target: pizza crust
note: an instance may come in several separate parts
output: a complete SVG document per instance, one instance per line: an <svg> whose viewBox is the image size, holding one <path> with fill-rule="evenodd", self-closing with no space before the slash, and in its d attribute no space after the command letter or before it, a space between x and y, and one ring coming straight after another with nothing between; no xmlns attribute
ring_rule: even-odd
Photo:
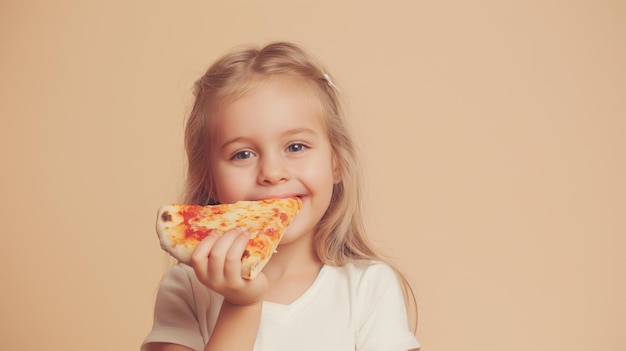
<svg viewBox="0 0 626 351"><path fill-rule="evenodd" d="M175 205L162 206L158 211L157 216L156 228L157 232L163 234L158 235L161 248L170 254L179 261L190 266L191 260L191 254L197 245L192 242L182 243L178 243L173 239L177 237L183 239L173 230L177 224L183 223L184 220L182 215L178 211L179 207Z"/></svg>

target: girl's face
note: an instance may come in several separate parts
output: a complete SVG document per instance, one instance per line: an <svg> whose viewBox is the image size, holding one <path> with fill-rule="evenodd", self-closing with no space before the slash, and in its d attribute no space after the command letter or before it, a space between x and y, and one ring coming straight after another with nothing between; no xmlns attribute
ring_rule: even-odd
<svg viewBox="0 0 626 351"><path fill-rule="evenodd" d="M339 173L334 163L330 145L321 114L320 103L313 87L295 78L276 76L262 83L248 94L225 107L215 119L213 133L214 147L211 162L213 182L213 197L221 203L231 203L242 200L255 200L299 196L303 201L303 208L289 227L281 243L287 243L312 232L329 206L334 183L339 181Z"/></svg>

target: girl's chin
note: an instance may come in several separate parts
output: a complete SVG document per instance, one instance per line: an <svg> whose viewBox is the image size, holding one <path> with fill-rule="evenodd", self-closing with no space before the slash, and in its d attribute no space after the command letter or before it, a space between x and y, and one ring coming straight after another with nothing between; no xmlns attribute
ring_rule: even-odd
<svg viewBox="0 0 626 351"><path fill-rule="evenodd" d="M299 228L298 227L296 222L296 226L294 226L290 225L285 232L280 242L279 243L279 247L282 245L286 244L290 244L294 242L299 241L305 237L307 236L307 234L302 232L303 231Z"/></svg>

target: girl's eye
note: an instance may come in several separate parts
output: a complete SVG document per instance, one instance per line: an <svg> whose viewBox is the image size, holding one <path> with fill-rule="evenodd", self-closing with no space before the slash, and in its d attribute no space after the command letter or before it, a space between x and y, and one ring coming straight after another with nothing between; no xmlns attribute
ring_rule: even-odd
<svg viewBox="0 0 626 351"><path fill-rule="evenodd" d="M250 158L254 156L255 155L251 152L246 150L236 153L232 158L232 159L236 159L241 160Z"/></svg>
<svg viewBox="0 0 626 351"><path fill-rule="evenodd" d="M289 152L298 152L303 150L308 147L301 143L296 143L289 145L286 150Z"/></svg>

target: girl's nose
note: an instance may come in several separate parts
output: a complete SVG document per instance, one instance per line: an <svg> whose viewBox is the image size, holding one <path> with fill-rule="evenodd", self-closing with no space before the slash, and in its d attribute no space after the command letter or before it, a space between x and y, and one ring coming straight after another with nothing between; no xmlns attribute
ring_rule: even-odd
<svg viewBox="0 0 626 351"><path fill-rule="evenodd" d="M288 181L291 177L291 171L285 163L279 156L274 158L265 158L260 164L260 168L257 180L259 184L264 185L270 185L279 184Z"/></svg>

